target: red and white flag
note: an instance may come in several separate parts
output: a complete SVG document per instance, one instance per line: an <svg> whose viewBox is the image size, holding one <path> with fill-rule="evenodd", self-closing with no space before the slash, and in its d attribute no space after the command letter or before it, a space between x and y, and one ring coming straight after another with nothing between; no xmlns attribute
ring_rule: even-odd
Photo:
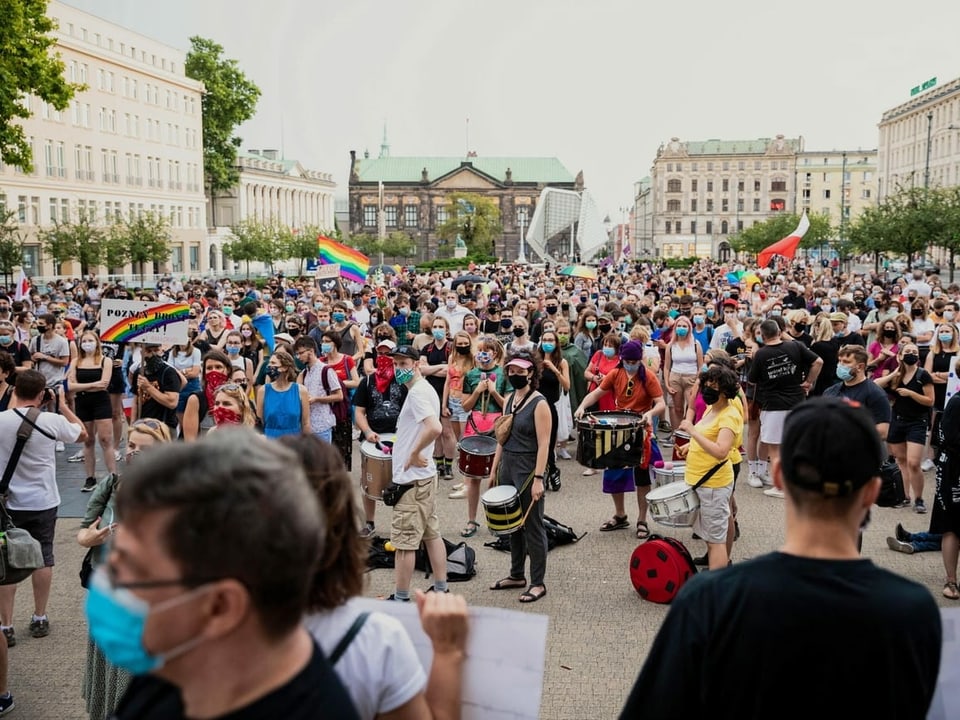
<svg viewBox="0 0 960 720"><path fill-rule="evenodd" d="M20 273L15 292L14 301L22 301L28 296L31 286L23 269L21 268Z"/></svg>
<svg viewBox="0 0 960 720"><path fill-rule="evenodd" d="M791 234L763 249L758 255L757 260L757 265L760 269L767 267L770 261L774 255L779 255L789 259L793 258L800 243L810 226L809 218L804 210L797 227Z"/></svg>

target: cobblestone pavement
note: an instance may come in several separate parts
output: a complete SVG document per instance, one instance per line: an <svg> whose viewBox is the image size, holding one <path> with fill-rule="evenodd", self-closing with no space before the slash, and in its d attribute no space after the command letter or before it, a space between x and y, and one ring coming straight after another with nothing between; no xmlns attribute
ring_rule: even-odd
<svg viewBox="0 0 960 720"><path fill-rule="evenodd" d="M550 592L543 600L531 605L519 605L516 591L489 592L488 585L509 572L509 555L482 546L492 539L485 527L469 543L477 550L478 574L472 581L453 585L454 591L463 593L470 604L496 606L548 615L550 619L541 717L560 720L616 718L668 607L642 601L633 590L627 570L628 560L637 543L631 529L598 533L599 524L612 515L612 502L600 493L601 476L582 477L582 468L573 460L560 461L563 485L560 493L547 492L546 513L586 535L579 543L550 551L546 580ZM82 612L83 597L77 575L83 553L74 538L87 496L80 493L84 475L82 464L65 463L76 448L68 447L67 452L58 454L58 475L63 497L56 546L57 564L49 607L51 636L33 640L27 631L33 599L28 583L19 589L15 615L18 643L10 652L10 686L17 703L15 718L71 720L86 718L80 688L85 650L85 625ZM928 518L907 510L873 508L872 521L865 533L863 553L878 563L928 586L941 606L951 604L940 595L944 574L939 553L908 555L891 552L884 542L899 520L909 530L927 530ZM782 540L782 501L766 497L743 483L737 493L742 536L734 548L734 562L775 549ZM439 507L442 532L446 538L457 541L466 518L465 501L446 498L447 483L442 483ZM393 591L392 570L370 571L367 595L385 595ZM695 555L703 553L704 545L691 539L689 530L660 528L651 522L651 530L679 537ZM377 530L384 535L389 531L389 508L377 507ZM933 473L927 473L926 503L932 501ZM627 507L631 525L636 521L636 505L629 497ZM359 478L359 449L355 445L353 476ZM414 586L427 587L432 583L416 573ZM504 639L504 652L510 652L510 639Z"/></svg>

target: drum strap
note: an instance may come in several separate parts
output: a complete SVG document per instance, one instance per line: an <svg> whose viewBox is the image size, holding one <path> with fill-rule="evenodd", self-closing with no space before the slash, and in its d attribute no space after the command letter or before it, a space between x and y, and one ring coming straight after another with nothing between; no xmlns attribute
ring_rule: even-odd
<svg viewBox="0 0 960 720"><path fill-rule="evenodd" d="M730 458L727 458L710 469L693 487L694 490L705 484L708 480L728 462Z"/></svg>
<svg viewBox="0 0 960 720"><path fill-rule="evenodd" d="M331 666L334 666L346 650L362 628L369 615L369 612L362 612L355 620L351 626L332 651L328 659Z"/></svg>

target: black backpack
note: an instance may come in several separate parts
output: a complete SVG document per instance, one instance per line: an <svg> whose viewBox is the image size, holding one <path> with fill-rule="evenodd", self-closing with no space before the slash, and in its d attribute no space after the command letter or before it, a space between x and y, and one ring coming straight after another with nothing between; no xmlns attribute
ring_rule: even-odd
<svg viewBox="0 0 960 720"><path fill-rule="evenodd" d="M575 532L571 527L561 523L550 517L545 515L543 519L543 523L547 537L548 551L560 546L577 542L585 536L586 532L579 536ZM504 552L510 552L510 535L501 535L492 541L483 544L488 547Z"/></svg>
<svg viewBox="0 0 960 720"><path fill-rule="evenodd" d="M903 503L906 498L901 470L892 455L881 465L880 472L882 483L876 502L879 507L895 507Z"/></svg>
<svg viewBox="0 0 960 720"><path fill-rule="evenodd" d="M476 551L464 542L453 543L443 538L447 556L447 582L454 582L468 581L476 575ZM415 569L425 572L425 577L429 577L433 573L428 554L422 545L416 552L415 563Z"/></svg>
<svg viewBox="0 0 960 720"><path fill-rule="evenodd" d="M375 569L386 568L391 569L395 567L395 552L389 552L383 547L388 539L377 536L373 536L370 540L368 559L367 565L368 569Z"/></svg>

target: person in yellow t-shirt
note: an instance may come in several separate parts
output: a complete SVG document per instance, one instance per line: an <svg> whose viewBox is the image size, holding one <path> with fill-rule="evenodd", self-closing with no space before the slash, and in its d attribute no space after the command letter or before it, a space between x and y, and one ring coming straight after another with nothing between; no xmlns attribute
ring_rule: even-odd
<svg viewBox="0 0 960 720"><path fill-rule="evenodd" d="M708 544L708 565L711 570L727 567L729 561L728 541L732 541L735 523L729 506L735 478L730 456L737 448L736 444L743 431L743 407L731 401L737 398L740 389L736 373L728 368L715 364L700 375L700 392L707 406L706 412L696 425L686 418L679 428L689 434L691 439L686 448L685 482L695 487L701 506L693 529Z"/></svg>

